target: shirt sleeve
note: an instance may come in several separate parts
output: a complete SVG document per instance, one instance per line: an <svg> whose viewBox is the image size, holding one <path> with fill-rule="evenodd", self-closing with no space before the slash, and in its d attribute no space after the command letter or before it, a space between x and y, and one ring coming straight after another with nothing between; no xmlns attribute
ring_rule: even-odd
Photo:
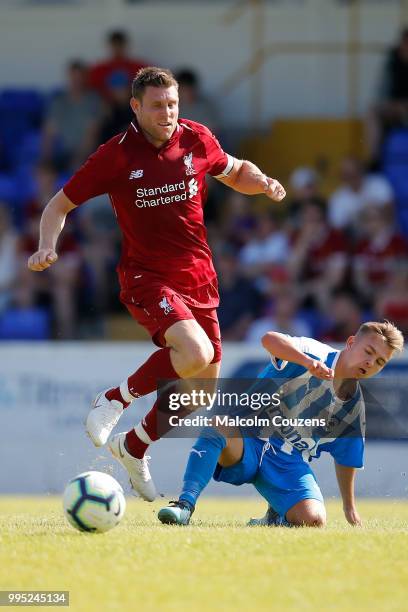
<svg viewBox="0 0 408 612"><path fill-rule="evenodd" d="M360 468L364 466L364 437L340 437L330 443L321 446L321 450L329 452L338 464L349 467Z"/></svg>
<svg viewBox="0 0 408 612"><path fill-rule="evenodd" d="M323 361L325 360L329 351L330 347L319 342L311 338L305 337L297 337L284 334L291 342L297 350L311 355ZM271 355L271 361L276 370L282 370L287 366L288 362Z"/></svg>
<svg viewBox="0 0 408 612"><path fill-rule="evenodd" d="M205 146L208 164L208 173L215 177L219 177L228 176L232 169L234 164L234 158L228 154L224 152L217 138L206 128L206 129L203 135L204 146Z"/></svg>
<svg viewBox="0 0 408 612"><path fill-rule="evenodd" d="M63 187L63 191L73 204L77 206L94 197L110 192L113 181L116 175L116 169L115 158L112 156L109 144L105 144L100 146L94 154L92 154L82 166Z"/></svg>

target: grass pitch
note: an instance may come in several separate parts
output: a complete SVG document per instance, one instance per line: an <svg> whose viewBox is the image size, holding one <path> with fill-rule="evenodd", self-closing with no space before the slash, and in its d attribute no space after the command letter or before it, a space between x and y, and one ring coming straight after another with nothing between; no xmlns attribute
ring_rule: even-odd
<svg viewBox="0 0 408 612"><path fill-rule="evenodd" d="M181 610L270 610L284 612L288 610L347 611L406 610L408 577L408 504L400 501L360 501L359 510L366 525L360 530L346 525L339 502L328 502L328 527L324 529L247 528L244 524L249 517L263 514L266 504L250 499L202 499L191 526L185 528L160 525L155 515L164 502L149 504L129 499L127 513L121 525L106 534L92 535L76 532L64 519L59 498L0 498L0 589L70 590L70 610L91 612L125 610L150 611Z"/></svg>

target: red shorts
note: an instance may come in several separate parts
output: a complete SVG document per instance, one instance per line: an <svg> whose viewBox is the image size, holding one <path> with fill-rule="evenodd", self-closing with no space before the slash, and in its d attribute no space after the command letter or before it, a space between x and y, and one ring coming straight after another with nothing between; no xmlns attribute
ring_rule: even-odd
<svg viewBox="0 0 408 612"><path fill-rule="evenodd" d="M153 283L143 289L137 288L122 289L120 296L121 301L125 304L132 317L147 330L155 344L162 347L167 346L164 336L167 330L176 322L191 319L195 319L205 332L214 347L214 357L211 363L218 363L221 359L221 337L216 308L206 308L187 305L182 296L175 291L158 283Z"/></svg>

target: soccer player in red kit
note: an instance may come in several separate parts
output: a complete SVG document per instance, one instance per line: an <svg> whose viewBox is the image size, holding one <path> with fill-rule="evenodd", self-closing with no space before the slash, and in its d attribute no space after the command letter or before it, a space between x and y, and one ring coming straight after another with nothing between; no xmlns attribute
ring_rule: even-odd
<svg viewBox="0 0 408 612"><path fill-rule="evenodd" d="M263 193L277 202L285 198L285 190L277 181L266 176L251 162L238 160L225 153L216 139L206 127L195 122L178 118L178 84L169 70L153 67L140 69L134 80L130 104L135 116L127 131L114 137L99 148L49 202L41 217L39 249L29 258L28 267L34 271L42 271L57 261L56 244L67 214L77 206L98 195L108 193L123 235L122 255L118 268L121 289L120 298L134 319L148 330L155 344L161 348L116 388L104 390L97 397L86 421L86 431L96 446L104 445L125 408L136 398L157 390L157 380L187 378L198 375L203 379L213 379L219 375L221 356L220 332L216 312L218 301L217 281L203 221L203 209L207 192L205 177L208 173L235 190L249 195ZM152 501L157 493L150 475L145 452L150 443L158 439L157 428L158 404L157 400L151 410L131 432L114 435L109 442L109 449L128 471L132 487L146 500Z"/></svg>

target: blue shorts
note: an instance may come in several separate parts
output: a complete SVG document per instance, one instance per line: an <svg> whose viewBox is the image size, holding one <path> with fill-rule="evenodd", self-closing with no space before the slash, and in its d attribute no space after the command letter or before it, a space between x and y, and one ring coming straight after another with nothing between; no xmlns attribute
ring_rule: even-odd
<svg viewBox="0 0 408 612"><path fill-rule="evenodd" d="M323 503L323 497L313 472L308 463L304 462L300 454L289 455L283 452L279 448L275 448L266 442L257 438L243 438L244 446L243 456L240 462L230 467L226 468L217 465L214 475L215 480L229 483L238 486L247 483L253 484L257 490L279 514L281 517L285 517L286 512L298 502L307 499L315 499Z"/></svg>

